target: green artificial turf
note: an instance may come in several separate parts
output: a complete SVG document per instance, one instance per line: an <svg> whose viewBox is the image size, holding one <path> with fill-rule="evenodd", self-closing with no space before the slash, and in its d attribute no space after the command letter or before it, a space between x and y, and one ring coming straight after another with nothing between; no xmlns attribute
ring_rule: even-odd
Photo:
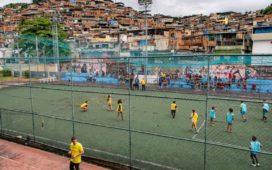
<svg viewBox="0 0 272 170"><path fill-rule="evenodd" d="M255 102L247 102L248 110L248 121L244 123L240 121L239 112L240 101L236 99L210 99L206 100L205 96L189 94L148 91L132 91L130 97L128 90L108 88L59 86L34 85L34 88L24 87L12 87L0 89L1 128L5 130L12 130L24 134L35 134L37 140L50 143L52 145L65 148L70 138L74 133L85 147L91 149L86 152L89 156L130 164L130 153L132 165L145 169L185 169L194 170L203 169L206 163L206 169L217 170L240 170L255 169L250 166L249 151L244 151L248 146L252 135L256 135L264 146L263 150L268 152L272 150L271 119L266 123L261 122L261 103ZM209 108L216 106L217 115L215 127L205 126L206 104ZM232 134L224 132L226 128L225 115L229 107L234 108L235 118ZM201 127L198 135L194 134L191 130L190 114L192 109L196 110L199 115L198 127ZM123 99L124 115L125 121L117 120L116 109L116 103L118 99ZM260 155L260 161L262 165L259 169L271 169L272 155ZM170 113L170 104L174 99L177 103L178 107L176 118L172 119ZM106 99L108 94L112 94L114 111L107 111ZM79 106L84 100L89 100L89 112L81 112ZM207 145L204 145L205 137L205 128ZM34 124L32 124L32 115L34 119ZM22 114L21 110L27 112ZM32 111L36 114L31 115Z"/></svg>

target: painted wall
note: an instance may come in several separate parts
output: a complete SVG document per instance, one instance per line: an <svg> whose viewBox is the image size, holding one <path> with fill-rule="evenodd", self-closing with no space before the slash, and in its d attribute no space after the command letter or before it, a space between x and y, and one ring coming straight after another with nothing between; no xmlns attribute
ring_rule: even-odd
<svg viewBox="0 0 272 170"><path fill-rule="evenodd" d="M272 54L272 38L271 40L255 41L253 43L253 52L251 53L256 54Z"/></svg>

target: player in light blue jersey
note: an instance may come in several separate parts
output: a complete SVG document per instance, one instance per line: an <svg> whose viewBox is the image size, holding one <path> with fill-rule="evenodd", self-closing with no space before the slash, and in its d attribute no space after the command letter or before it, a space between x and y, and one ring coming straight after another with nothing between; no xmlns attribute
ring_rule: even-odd
<svg viewBox="0 0 272 170"><path fill-rule="evenodd" d="M252 161L252 166L256 167L257 166L259 167L260 166L257 156L259 152L260 154L262 146L260 142L258 141L257 140L256 136L252 136L252 141L251 141L249 146L250 152L250 157Z"/></svg>
<svg viewBox="0 0 272 170"><path fill-rule="evenodd" d="M243 122L246 122L246 118L245 115L247 111L247 105L242 101L241 100L240 108L240 112L241 118Z"/></svg>
<svg viewBox="0 0 272 170"><path fill-rule="evenodd" d="M215 122L214 121L216 117L216 114L215 107L213 106L210 111L210 126L215 126Z"/></svg>
<svg viewBox="0 0 272 170"><path fill-rule="evenodd" d="M226 116L227 126L227 132L232 133L232 125L234 120L234 116L233 109L231 108L229 108L229 111Z"/></svg>
<svg viewBox="0 0 272 170"><path fill-rule="evenodd" d="M262 106L263 112L263 121L266 122L267 121L267 117L266 114L268 113L270 108L268 103L267 103L265 99L263 102L263 108Z"/></svg>

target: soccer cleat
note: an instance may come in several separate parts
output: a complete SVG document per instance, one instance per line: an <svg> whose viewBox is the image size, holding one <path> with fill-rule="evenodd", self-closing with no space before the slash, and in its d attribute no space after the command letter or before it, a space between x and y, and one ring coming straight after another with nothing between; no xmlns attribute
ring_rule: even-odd
<svg viewBox="0 0 272 170"><path fill-rule="evenodd" d="M253 167L256 167L256 164L252 164Z"/></svg>

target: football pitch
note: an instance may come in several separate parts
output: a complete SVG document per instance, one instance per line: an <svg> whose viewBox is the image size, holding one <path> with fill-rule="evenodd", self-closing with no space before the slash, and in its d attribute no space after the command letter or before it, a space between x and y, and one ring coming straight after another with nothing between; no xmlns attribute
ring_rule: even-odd
<svg viewBox="0 0 272 170"><path fill-rule="evenodd" d="M245 123L240 120L239 109L241 98L221 98L211 97L207 98L203 95L156 91L129 91L124 89L89 87L55 85L33 84L32 88L19 86L0 88L1 127L2 132L10 133L35 135L35 140L66 149L71 136L75 135L85 148L88 156L104 159L127 164L131 162L133 166L143 169L176 169L195 170L204 169L204 164L208 170L244 170L253 169L257 167L251 167L248 148L252 135L256 135L258 139L263 145L263 154L258 155L261 166L257 169L269 170L272 166L272 137L271 133L272 117L268 112L268 123L261 122L262 114L262 101L245 100L248 108L247 119ZM229 108L234 108L235 117L232 134L225 132L227 125L225 119L226 114ZM214 127L210 127L206 117L206 108L210 109L212 105L216 107L216 121ZM199 134L192 133L190 115L194 108L199 115L198 126ZM122 99L124 110L124 121L118 120L116 112L117 99ZM172 101L176 101L178 108L175 120L171 118L170 105ZM107 111L107 95L112 94L114 111ZM80 112L79 105L86 100L90 101L88 112Z"/></svg>

